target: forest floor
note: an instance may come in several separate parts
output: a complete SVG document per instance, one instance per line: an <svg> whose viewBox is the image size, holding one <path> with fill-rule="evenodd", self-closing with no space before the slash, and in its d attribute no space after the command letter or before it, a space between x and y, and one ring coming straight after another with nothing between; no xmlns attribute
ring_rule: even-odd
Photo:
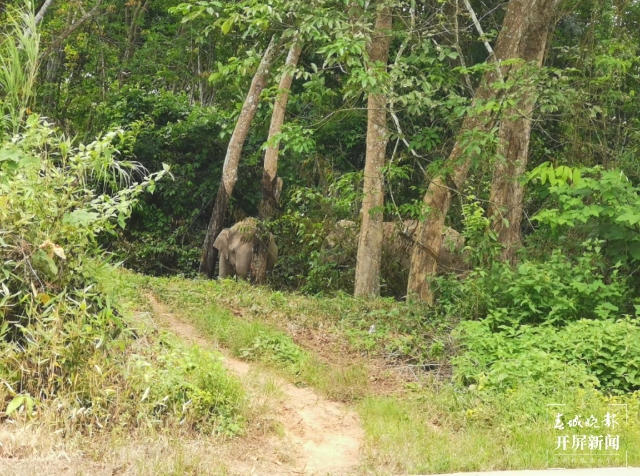
<svg viewBox="0 0 640 476"><path fill-rule="evenodd" d="M245 283L149 278L129 273L114 273L105 278L106 293L117 295L117 302L130 304L125 312L133 326L168 335L187 346L195 346L221 355L224 366L241 381L247 395L246 422L241 434L232 437L162 428L123 429L90 436L72 435L34 423L0 425L0 476L42 475L53 476L302 475L362 475L425 474L549 467L548 450L554 433L544 425L508 429L486 418L474 419L484 413L481 404L451 390L445 363L434 365L428 371L394 357L393 352L371 352L371 322L383 328L385 319L398 320L394 305L388 303L364 304L345 299L318 299L250 287ZM593 461L589 466L621 466L619 459ZM385 332L399 342L405 337L388 328ZM501 404L514 405L519 402L508 395ZM527 408L507 407L526 414ZM610 470L610 474L635 474ZM586 465L579 460L570 466Z"/></svg>

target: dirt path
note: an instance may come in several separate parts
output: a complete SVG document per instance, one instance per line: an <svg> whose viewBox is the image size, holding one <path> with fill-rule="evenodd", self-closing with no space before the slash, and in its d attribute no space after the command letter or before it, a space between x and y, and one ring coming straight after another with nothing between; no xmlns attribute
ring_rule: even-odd
<svg viewBox="0 0 640 476"><path fill-rule="evenodd" d="M273 475L298 474L307 475L348 475L355 471L359 463L359 449L363 439L363 434L357 414L341 403L332 402L318 395L308 388L299 388L281 378L268 375L280 388L283 395L282 402L276 416L284 430L284 441L276 441L276 437L270 436L259 449L260 455L254 455L254 463L251 468L240 468L240 474ZM215 344L202 337L200 332L191 324L181 320L171 313L151 295L148 295L155 316L159 318L167 328L183 339L203 347L211 347ZM254 372L259 372L251 364L226 356L225 363L228 369L244 379L251 378ZM260 460L272 464L258 464Z"/></svg>

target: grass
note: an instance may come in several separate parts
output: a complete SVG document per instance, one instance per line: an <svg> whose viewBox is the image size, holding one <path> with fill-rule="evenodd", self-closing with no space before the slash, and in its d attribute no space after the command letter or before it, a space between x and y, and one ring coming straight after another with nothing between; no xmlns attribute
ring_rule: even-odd
<svg viewBox="0 0 640 476"><path fill-rule="evenodd" d="M545 395L538 388L524 387L504 393L494 393L460 386L440 377L397 385L393 394L380 394L368 384L373 369L360 359L350 360L362 353L370 356L393 356L393 340L411 344L415 334L401 332L405 315L398 318L399 324L391 324L400 312L417 313L416 308L386 302L365 303L344 296L325 300L251 287L245 283L150 278L128 273L120 273L133 300L143 288L150 289L171 311L195 324L204 333L236 356L274 368L294 382L312 386L331 398L353 402L360 414L366 437L363 453L362 474L421 473L566 467L625 466L627 456L629 465L640 465L639 394L607 398L599 392L559 387L555 393ZM620 449L616 457L558 457L555 450L559 433L573 436L574 431L559 432L553 428L554 408L547 403L563 403L566 415L603 415L612 408L609 404L627 403L629 423L619 427ZM423 356L433 353L437 363L445 361L452 345L446 333L447 323L432 323L425 334L431 338L420 351ZM321 346L300 334L327 334L331 345ZM373 337L365 330L373 319L384 330ZM268 393L270 386L274 398L278 399L276 386L265 383L261 391ZM269 431L278 433L278 426L274 423ZM343 356L332 355L337 347ZM136 306L145 305L143 298ZM437 343L442 343L436 356Z"/></svg>
<svg viewBox="0 0 640 476"><path fill-rule="evenodd" d="M471 394L459 393L450 385L437 390L425 389L399 398L371 397L361 402L359 408L367 436L365 451L367 472L378 474L403 473L411 474L520 469L543 469L551 467L588 467L625 466L627 455L629 466L640 465L640 429L637 418L638 404L637 396L627 398L630 412L636 415L614 433L621 435L618 456L560 457L555 450L558 436L566 433L572 439L574 434L599 434L592 431L554 431L554 416L558 407L547 407L547 403L559 401L567 403L562 411L572 415L604 415L615 407L608 406L609 401L597 392L577 391L545 398L536 393L535 389L521 389L490 401Z"/></svg>
<svg viewBox="0 0 640 476"><path fill-rule="evenodd" d="M311 386L327 397L341 401L348 401L360 399L367 393L369 372L362 360L354 363L345 360L343 365L331 365L312 352L301 348L289 335L277 328L274 324L253 318L240 318L219 304L213 291L219 285L209 281L190 281L173 278L169 279L151 278L131 275L130 279L139 286L147 286L162 303L170 308L176 316L189 320L208 337L230 351L233 356L260 363L276 370L298 384ZM219 286L237 294L238 290L229 288L244 285L226 281Z"/></svg>
<svg viewBox="0 0 640 476"><path fill-rule="evenodd" d="M238 379L225 371L219 352L188 345L164 332L160 332L132 311L140 306L140 298L115 278L100 290L86 288L82 294L67 295L63 293L51 299L44 313L35 315L29 326L24 327L24 341L0 341L0 401L4 402L0 422L17 428L33 425L42 425L66 435L78 434L98 438L103 434L139 432L167 432L183 435L209 434L230 436L241 433L246 423L248 403L245 389Z"/></svg>

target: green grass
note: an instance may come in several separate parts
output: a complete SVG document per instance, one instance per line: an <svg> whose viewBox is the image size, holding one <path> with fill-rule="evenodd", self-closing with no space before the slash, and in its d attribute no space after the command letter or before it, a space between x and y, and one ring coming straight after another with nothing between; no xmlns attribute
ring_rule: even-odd
<svg viewBox="0 0 640 476"><path fill-rule="evenodd" d="M551 467L592 467L625 466L627 455L629 466L640 466L640 426L637 418L640 407L638 394L622 397L606 398L600 392L580 390L544 397L531 388L525 388L499 395L484 395L461 391L449 385L426 389L397 398L372 396L363 400L359 406L367 437L365 452L368 471L376 474L407 473L411 474L467 471L523 469L543 469ZM614 433L620 435L620 448L617 456L571 457L556 457L557 435L589 434L598 435L598 430L581 429L560 431L554 429L554 416L560 408L566 415L604 415L609 411L616 411L624 418L624 411L607 404L621 402L628 403L629 422L618 427ZM548 403L565 403L564 407L548 407Z"/></svg>
<svg viewBox="0 0 640 476"><path fill-rule="evenodd" d="M285 375L296 384L309 385L324 395L335 400L348 401L362 398L367 392L369 371L358 363L347 363L339 367L330 365L313 353L303 349L288 335L277 328L274 324L260 320L239 318L227 309L218 304L217 295L227 293L237 294L252 289L244 283L203 281L174 278L169 279L144 277L130 273L115 273L120 275L108 280L112 284L120 279L121 294L140 293L140 289L147 288L179 318L187 320L192 323L208 337L230 351L233 356L266 365ZM278 306L279 298L277 293L270 301L272 306Z"/></svg>
<svg viewBox="0 0 640 476"><path fill-rule="evenodd" d="M143 429L233 435L241 432L245 421L246 395L240 381L226 372L219 352L187 345L169 334L160 332L144 320L143 314L136 313L142 302L126 278L104 267L97 267L94 271L102 284L71 295L64 294L51 298L46 309L33 317L23 331L28 338L21 342L0 341L0 401L6 401L5 416L24 422L36 419L53 427L89 435L113 431Z"/></svg>
<svg viewBox="0 0 640 476"><path fill-rule="evenodd" d="M416 308L385 302L366 303L345 296L325 300L277 292L240 282L150 278L128 273L120 273L133 294L148 288L166 306L179 317L194 323L202 332L238 357L259 362L276 369L293 382L312 386L331 398L352 401L358 409L366 435L362 472L369 474L422 473L562 467L620 466L625 464L625 453L630 465L640 465L640 394L607 398L597 391L567 388L560 385L555 392L545 394L538 388L529 386L501 393L435 379L429 383L411 384L396 389L393 396L377 395L367 387L369 369L361 364L345 365L327 360L296 344L287 333L287 329L323 329L355 348L379 355L389 351L391 342L402 338L407 346L413 346L418 335L402 332L404 312L416 314ZM566 414L595 414L601 417L611 408L610 403L628 403L629 423L619 429L621 442L617 457L554 457L558 433L553 427L553 408L548 403L566 403ZM439 362L446 361L449 350L443 352L439 342L449 343L444 331L450 324L432 323L432 340L425 343L421 352L425 356L439 346ZM378 338L363 331L373 318L385 331ZM398 315L399 324L391 323Z"/></svg>

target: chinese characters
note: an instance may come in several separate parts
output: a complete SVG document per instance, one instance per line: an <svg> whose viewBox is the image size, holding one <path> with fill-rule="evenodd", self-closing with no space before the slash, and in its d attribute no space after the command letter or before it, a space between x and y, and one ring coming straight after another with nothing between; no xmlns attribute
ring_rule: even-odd
<svg viewBox="0 0 640 476"><path fill-rule="evenodd" d="M580 429L586 430L580 434L575 434L571 435L565 434L557 435L556 447L555 451L572 451L576 452L593 451L618 451L620 448L620 439L619 434L613 434L619 425L617 414L608 412L599 420L594 414L584 418L582 415L566 416L558 412L555 417L554 425L554 429L560 431L567 429L575 430ZM599 434L589 434L594 430L602 430L594 432Z"/></svg>

